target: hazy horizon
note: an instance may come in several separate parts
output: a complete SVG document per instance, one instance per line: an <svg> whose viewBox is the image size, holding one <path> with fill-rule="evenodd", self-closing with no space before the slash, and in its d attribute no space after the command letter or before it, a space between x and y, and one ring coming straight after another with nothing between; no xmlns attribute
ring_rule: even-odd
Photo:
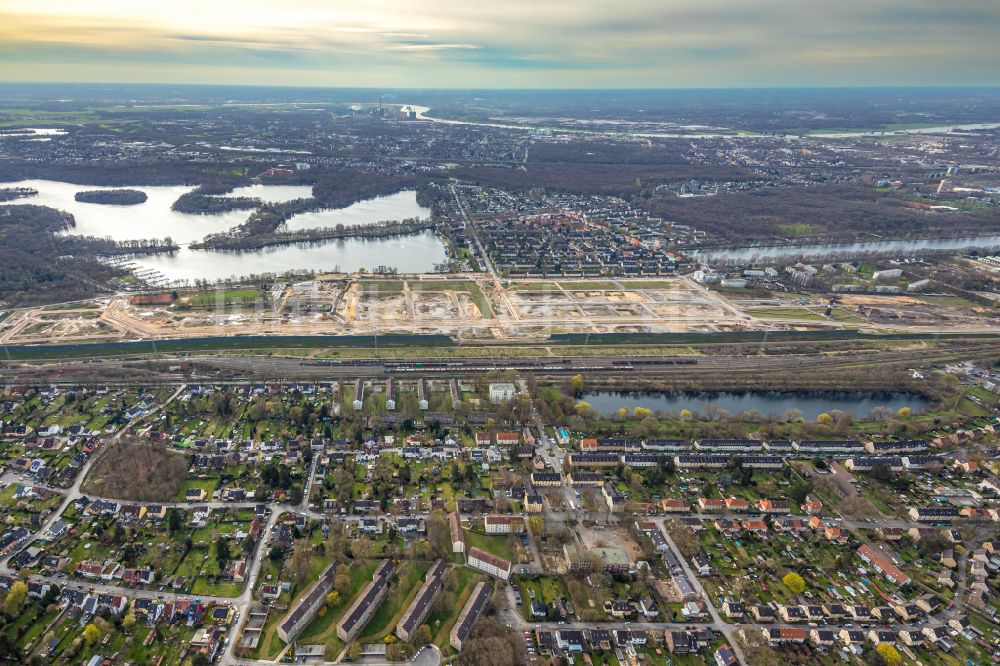
<svg viewBox="0 0 1000 666"><path fill-rule="evenodd" d="M962 84L904 85L817 85L759 86L721 86L577 87L539 86L530 87L484 86L362 86L319 84L315 85L271 83L249 84L237 83L146 81L117 81L21 80L0 78L0 86L64 86L93 87L97 86L120 87L179 87L237 89L258 89L368 91L496 92L554 92L559 93L670 92L810 92L889 91L913 92L943 90L990 91L1000 91L1000 82L980 85Z"/></svg>
<svg viewBox="0 0 1000 666"><path fill-rule="evenodd" d="M262 0L203 2L180 0L168 5L107 0L1 0L0 5L0 78L8 81L236 85L460 89L658 89L1000 86L1000 40L996 39L1000 5L980 0L958 0L946 5L908 0L847 1L823 6L777 0L716 0L695 4L666 0L589 1L536 3L523 0L475 6L455 0L425 1L384 0L363 4L309 0L291 0L278 4Z"/></svg>

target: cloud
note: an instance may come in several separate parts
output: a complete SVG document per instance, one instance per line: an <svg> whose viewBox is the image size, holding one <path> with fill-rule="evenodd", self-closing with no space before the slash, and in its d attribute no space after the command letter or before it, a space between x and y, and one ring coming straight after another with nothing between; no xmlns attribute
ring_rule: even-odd
<svg viewBox="0 0 1000 666"><path fill-rule="evenodd" d="M203 82L286 83L303 79L318 85L354 85L468 87L620 87L923 84L1000 84L1000 3L990 0L839 0L833 3L816 0L615 0L510 0L488 3L459 0L281 0L174 0L168 4L128 0L4 0L0 7L0 63L18 63L3 70L6 78L52 77L53 65L61 61L90 80L118 80L128 66L107 67L115 53L141 64L133 80L175 80L180 73Z"/></svg>
<svg viewBox="0 0 1000 666"><path fill-rule="evenodd" d="M456 50L475 50L482 47L472 44L454 44L432 43L414 43L412 44L398 44L388 47L389 50L402 51L433 51Z"/></svg>

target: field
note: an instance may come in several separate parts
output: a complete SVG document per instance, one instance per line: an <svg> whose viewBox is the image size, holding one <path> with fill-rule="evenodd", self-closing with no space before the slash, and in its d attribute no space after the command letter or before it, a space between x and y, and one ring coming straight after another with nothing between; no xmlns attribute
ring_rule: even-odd
<svg viewBox="0 0 1000 666"><path fill-rule="evenodd" d="M189 294L180 296L177 302L179 306L187 306L197 308L236 305L253 305L262 293L255 289L220 289Z"/></svg>
<svg viewBox="0 0 1000 666"><path fill-rule="evenodd" d="M775 308L771 309L749 309L745 310L746 313L757 318L772 319L814 320L819 321L826 319L823 315L808 309L800 308Z"/></svg>
<svg viewBox="0 0 1000 666"><path fill-rule="evenodd" d="M185 499L186 492L190 489L199 489L204 490L205 494L203 501L208 501L212 499L217 483L217 479L212 478L206 479L188 479L183 482L176 492L174 499L179 501Z"/></svg>

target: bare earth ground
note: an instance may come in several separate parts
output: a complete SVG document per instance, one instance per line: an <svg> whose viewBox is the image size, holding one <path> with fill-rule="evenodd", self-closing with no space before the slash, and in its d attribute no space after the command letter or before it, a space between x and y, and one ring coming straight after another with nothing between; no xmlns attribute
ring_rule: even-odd
<svg viewBox="0 0 1000 666"><path fill-rule="evenodd" d="M361 282L341 276L318 280L317 288L306 293L288 287L276 301L247 306L232 305L209 308L181 308L133 305L127 295L101 299L59 310L39 308L16 311L0 324L0 344L21 344L244 335L337 335L391 332L453 335L467 338L530 339L566 332L707 332L737 330L797 330L850 326L876 330L924 330L942 326L948 330L984 330L995 326L983 308L951 297L839 294L834 316L826 316L826 301L818 296L775 294L769 296L732 298L680 277L649 280L558 281L522 281L502 288L503 293L481 275L470 274L438 279L407 279Z"/></svg>

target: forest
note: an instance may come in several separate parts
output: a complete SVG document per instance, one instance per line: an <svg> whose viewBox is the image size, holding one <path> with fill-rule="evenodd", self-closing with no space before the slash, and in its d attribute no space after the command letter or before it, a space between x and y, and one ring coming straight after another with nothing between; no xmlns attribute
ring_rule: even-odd
<svg viewBox="0 0 1000 666"><path fill-rule="evenodd" d="M313 189L313 197L327 208L342 208L362 200L391 194L408 189L416 189L428 182L429 177L417 175L397 176L375 173L355 171L329 171L317 174Z"/></svg>
<svg viewBox="0 0 1000 666"><path fill-rule="evenodd" d="M764 188L710 197L681 198L675 197L653 197L641 203L652 214L676 223L685 224L706 232L715 239L739 243L755 240L791 238L801 241L808 237L829 236L833 240L846 241L850 235L859 238L902 238L909 235L937 231L950 236L959 228L965 233L973 231L994 231L1000 228L1000 216L995 212L972 213L956 212L948 213L929 211L909 207L900 199L859 184L830 184L810 186Z"/></svg>
<svg viewBox="0 0 1000 666"><path fill-rule="evenodd" d="M681 151L690 149L690 142L681 141L671 142L669 146L629 142L593 141L580 140L564 143L537 143L531 147L528 163L575 163L680 165L690 167L692 163L683 155Z"/></svg>
<svg viewBox="0 0 1000 666"><path fill-rule="evenodd" d="M66 249L54 234L72 227L73 219L70 214L47 207L32 205L0 205L0 302L10 306L32 305L90 298L104 290L103 285L121 272L103 264L91 257L66 254Z"/></svg>
<svg viewBox="0 0 1000 666"><path fill-rule="evenodd" d="M173 497L186 478L190 462L187 456L153 443L120 440L110 444L106 453L97 463L87 478L85 488L87 493L133 500L154 501Z"/></svg>
<svg viewBox="0 0 1000 666"><path fill-rule="evenodd" d="M192 249L249 250L272 246L296 243L319 242L338 239L355 238L364 238L368 239L404 236L435 228L434 222L414 218L400 221L383 221L370 224L348 225L339 224L335 227L296 230L287 232L273 232L262 229L247 235L228 233L211 235L200 241L191 245Z"/></svg>
<svg viewBox="0 0 1000 666"><path fill-rule="evenodd" d="M212 196L204 193L199 188L182 195L173 203L172 209L179 212L193 214L207 214L225 212L235 210L250 210L259 207L262 203L260 199L249 197L232 197Z"/></svg>
<svg viewBox="0 0 1000 666"><path fill-rule="evenodd" d="M55 238L59 247L64 254L84 255L138 255L177 251L181 248L170 236L162 239L127 239L117 240L88 236L68 235Z"/></svg>

